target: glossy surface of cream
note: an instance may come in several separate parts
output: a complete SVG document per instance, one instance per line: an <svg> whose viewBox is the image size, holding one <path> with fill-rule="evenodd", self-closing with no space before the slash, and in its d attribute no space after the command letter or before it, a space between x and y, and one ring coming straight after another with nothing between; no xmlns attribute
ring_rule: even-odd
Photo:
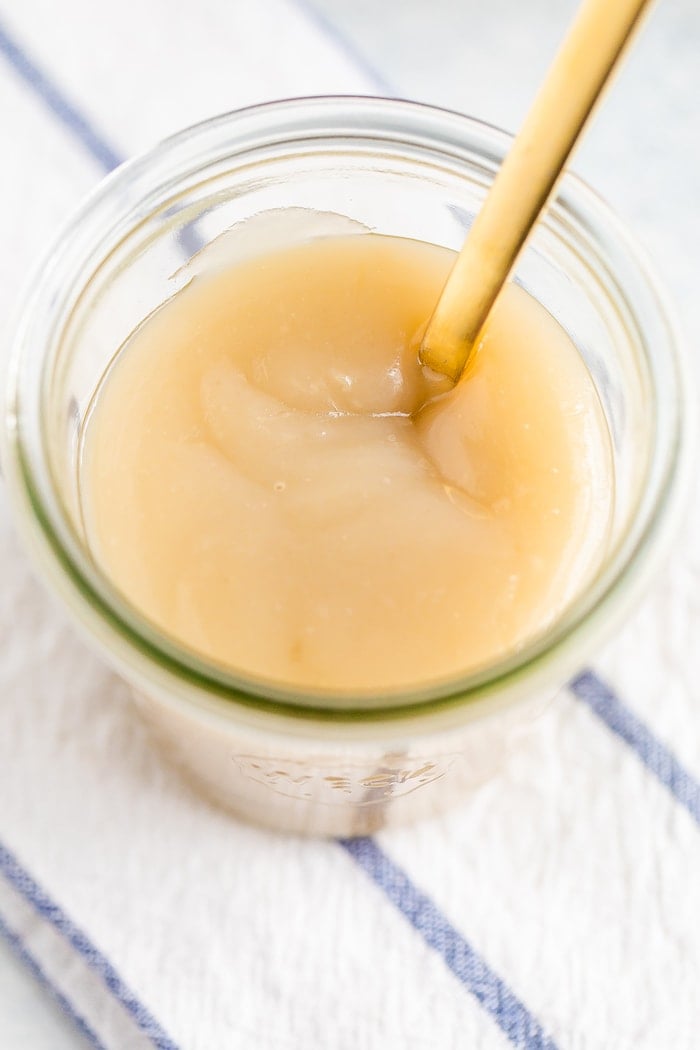
<svg viewBox="0 0 700 1050"><path fill-rule="evenodd" d="M293 686L364 690L412 686L453 676L500 658L549 626L594 566L603 547L612 497L607 431L592 381L574 346L545 310L516 285L507 287L488 325L483 345L457 388L438 396L417 362L415 338L436 300L455 255L442 248L411 241L361 234L316 239L197 276L138 329L120 352L98 393L84 439L81 484L87 531L96 560L134 606L186 646L232 669Z"/></svg>

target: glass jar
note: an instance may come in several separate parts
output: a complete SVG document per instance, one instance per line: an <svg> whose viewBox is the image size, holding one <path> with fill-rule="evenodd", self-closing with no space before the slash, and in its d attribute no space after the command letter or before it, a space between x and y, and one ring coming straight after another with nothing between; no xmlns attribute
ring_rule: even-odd
<svg viewBox="0 0 700 1050"><path fill-rule="evenodd" d="M602 563L548 634L486 670L434 686L374 695L305 693L223 670L167 638L125 601L91 559L81 521L77 464L80 437L95 389L117 348L140 321L190 279L189 256L234 225L268 209L304 208L348 217L375 232L423 240L458 250L510 144L508 135L466 117L406 102L361 98L321 98L275 103L222 116L185 131L117 170L94 192L61 234L31 284L20 315L9 371L3 465L18 524L44 575L111 664L132 684L139 707L172 758L210 795L249 820L303 833L356 835L438 811L492 774L514 734L585 660L636 599L669 535L687 463L688 408L677 343L653 278L621 224L583 183L568 175L518 265L516 279L551 312L576 344L597 386L612 436L615 479L614 517Z"/></svg>

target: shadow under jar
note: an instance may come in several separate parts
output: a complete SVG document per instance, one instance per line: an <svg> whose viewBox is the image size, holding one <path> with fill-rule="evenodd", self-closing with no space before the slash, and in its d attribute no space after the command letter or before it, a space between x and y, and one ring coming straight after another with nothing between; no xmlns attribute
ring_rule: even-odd
<svg viewBox="0 0 700 1050"><path fill-rule="evenodd" d="M548 633L484 670L431 685L374 694L293 689L218 667L163 634L130 605L93 561L82 524L78 463L81 437L93 396L116 350L141 322L189 280L188 258L232 226L268 210L302 208L349 217L374 232L459 248L511 142L506 134L469 118L405 102L378 99L324 98L275 103L225 115L180 133L109 176L72 219L36 274L22 308L9 371L3 463L18 523L41 571L105 657L132 686L138 705L171 758L211 797L248 819L270 827L311 834L357 835L438 812L493 774L516 735L580 666L636 600L671 532L686 467L688 406L676 339L655 284L624 228L592 192L568 176L517 267L516 280L553 315L577 347L596 385L610 431L614 471L614 511L601 562Z"/></svg>

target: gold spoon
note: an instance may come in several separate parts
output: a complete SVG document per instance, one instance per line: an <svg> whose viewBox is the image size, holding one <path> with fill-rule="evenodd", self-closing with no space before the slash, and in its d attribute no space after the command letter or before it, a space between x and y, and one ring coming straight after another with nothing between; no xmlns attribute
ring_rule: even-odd
<svg viewBox="0 0 700 1050"><path fill-rule="evenodd" d="M584 0L574 21L466 239L427 326L419 351L422 364L457 381L462 373L490 311L534 225L552 195L563 168L584 129L593 108L650 0Z"/></svg>

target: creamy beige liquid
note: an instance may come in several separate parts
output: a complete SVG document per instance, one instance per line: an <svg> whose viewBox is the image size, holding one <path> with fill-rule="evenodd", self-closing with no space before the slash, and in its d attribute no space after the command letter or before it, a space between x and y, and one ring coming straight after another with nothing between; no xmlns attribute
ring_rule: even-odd
<svg viewBox="0 0 700 1050"><path fill-rule="evenodd" d="M608 435L592 382L573 344L542 307L516 286L508 286L488 324L483 345L459 386L424 405L431 391L416 358L414 336L436 302L455 255L432 245L371 235L320 238L197 277L133 333L102 384L84 438L81 481L86 525L95 558L131 602L168 633L210 658L241 671L298 686L367 689L414 685L467 671L511 652L552 623L601 554L612 498Z"/></svg>

